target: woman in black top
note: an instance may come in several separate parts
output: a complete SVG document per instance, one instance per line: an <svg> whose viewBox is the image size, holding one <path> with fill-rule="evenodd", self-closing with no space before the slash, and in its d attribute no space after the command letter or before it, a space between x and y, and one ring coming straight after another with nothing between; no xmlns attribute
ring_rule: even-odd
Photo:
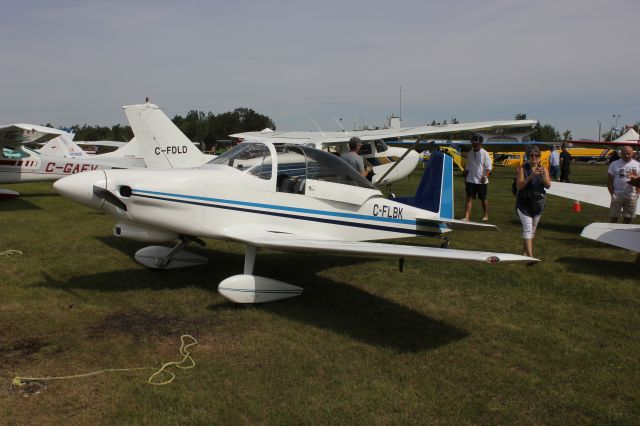
<svg viewBox="0 0 640 426"><path fill-rule="evenodd" d="M533 257L533 246L532 242L534 237L538 222L544 208L545 200L544 198L545 190L551 187L551 181L548 170L541 165L540 158L540 149L534 145L527 148L525 163L516 169L516 187L518 191L516 201L516 210L520 218L523 228L523 255Z"/></svg>

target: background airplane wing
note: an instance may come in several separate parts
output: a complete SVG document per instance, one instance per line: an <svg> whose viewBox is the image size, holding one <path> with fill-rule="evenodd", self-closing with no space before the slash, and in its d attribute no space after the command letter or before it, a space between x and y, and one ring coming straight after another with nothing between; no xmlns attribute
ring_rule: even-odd
<svg viewBox="0 0 640 426"><path fill-rule="evenodd" d="M363 255L379 257L402 257L425 258L444 260L467 261L472 261L488 263L527 263L540 261L537 259L513 254L449 249L368 242L360 242L333 240L315 237L311 237L279 231L273 232L261 230L244 229L227 230L227 236L231 239L259 247L271 248L285 251L308 252L327 252L354 255Z"/></svg>
<svg viewBox="0 0 640 426"><path fill-rule="evenodd" d="M69 135L66 131L49 127L31 124L17 123L16 124L0 125L0 144L11 146L16 146L22 144L41 143L46 142L60 135Z"/></svg>
<svg viewBox="0 0 640 426"><path fill-rule="evenodd" d="M611 196L607 188L598 186L565 183L561 182L553 182L551 188L546 191L549 194L578 201L596 205L607 208L610 206Z"/></svg>
<svg viewBox="0 0 640 426"><path fill-rule="evenodd" d="M464 123L445 125L409 127L402 128L337 132L286 132L270 131L237 133L229 136L236 138L251 140L268 140L275 143L299 143L320 142L324 144L333 144L347 142L352 137L358 136L363 141L394 138L415 137L424 135L447 134L466 131L532 127L538 123L534 120L508 120L506 121L496 121Z"/></svg>

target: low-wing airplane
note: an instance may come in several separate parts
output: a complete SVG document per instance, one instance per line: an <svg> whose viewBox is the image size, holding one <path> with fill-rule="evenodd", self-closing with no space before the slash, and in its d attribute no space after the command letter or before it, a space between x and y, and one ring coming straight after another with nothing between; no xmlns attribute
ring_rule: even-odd
<svg viewBox="0 0 640 426"><path fill-rule="evenodd" d="M175 247L150 246L137 251L135 259L148 268L174 268L204 264L207 258L182 250L190 242L205 243L199 238L207 238L236 241L246 244L244 273L227 278L218 285L218 292L235 303L258 303L288 298L302 294L302 288L270 278L252 275L258 247L303 252L330 252L356 255L428 258L473 261L488 263L537 262L534 258L511 254L375 243L370 241L404 237L438 235L457 227L496 228L491 225L469 223L453 219L453 167L451 158L441 153L433 154L414 198L390 200L346 163L331 153L301 145L277 145L265 141L242 143L200 167L186 169L146 170L98 170L66 177L53 185L62 195L87 206L105 211L117 220L114 236L154 243L180 241Z"/></svg>
<svg viewBox="0 0 640 426"><path fill-rule="evenodd" d="M287 143L292 144L300 144L334 152L340 153L348 150L348 142L351 137L358 137L364 142L359 155L373 166L374 174L372 181L377 186L386 185L399 181L411 173L417 165L420 159L419 155L415 150L419 142L415 143L413 148L391 147L384 142L385 139L418 138L430 135L447 134L459 132L531 127L538 123L534 120L511 120L507 121L496 121L427 126L339 132L291 132L273 131L268 129L258 132L251 132L237 133L229 136L248 141L267 141L277 144Z"/></svg>
<svg viewBox="0 0 640 426"><path fill-rule="evenodd" d="M630 224L606 223L592 223L583 229L581 236L590 239L623 248L640 253L640 225ZM611 195L606 187L558 182L554 182L552 186L547 192L549 194L599 206L609 208L611 200ZM640 205L637 205L636 214L640 214ZM640 261L640 254L638 258Z"/></svg>

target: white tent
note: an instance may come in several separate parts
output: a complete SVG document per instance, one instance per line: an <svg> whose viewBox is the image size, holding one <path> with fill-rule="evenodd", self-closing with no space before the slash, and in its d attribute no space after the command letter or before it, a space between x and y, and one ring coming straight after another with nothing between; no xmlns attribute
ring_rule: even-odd
<svg viewBox="0 0 640 426"><path fill-rule="evenodd" d="M616 139L615 138L614 142L637 141L636 142L640 139L640 135L633 128L629 128L626 132Z"/></svg>

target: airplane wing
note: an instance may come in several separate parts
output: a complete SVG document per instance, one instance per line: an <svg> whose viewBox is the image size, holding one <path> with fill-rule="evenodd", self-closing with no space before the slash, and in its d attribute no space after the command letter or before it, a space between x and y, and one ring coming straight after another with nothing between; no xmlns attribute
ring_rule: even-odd
<svg viewBox="0 0 640 426"><path fill-rule="evenodd" d="M268 140L274 143L320 143L328 145L347 142L352 137L358 137L364 141L395 138L415 137L427 135L443 134L468 131L533 127L538 123L534 120L509 120L505 121L493 121L430 126L407 127L403 128L336 132L288 132L270 131L235 133L231 137L249 140Z"/></svg>
<svg viewBox="0 0 640 426"><path fill-rule="evenodd" d="M587 146L610 147L620 147L629 145L637 149L640 145L640 140L613 141L590 141L570 140L572 141L566 141L574 146ZM558 142L559 144L563 142Z"/></svg>
<svg viewBox="0 0 640 426"><path fill-rule="evenodd" d="M611 198L607 188L605 187L590 185L575 184L560 182L553 182L550 189L546 190L547 194L549 194L582 202L608 208L610 206Z"/></svg>
<svg viewBox="0 0 640 426"><path fill-rule="evenodd" d="M633 251L640 252L640 225L630 224L604 223L593 223L585 227L580 236L587 238Z"/></svg>
<svg viewBox="0 0 640 426"><path fill-rule="evenodd" d="M439 248L368 242L345 241L327 239L315 236L307 236L279 231L273 232L255 229L227 229L228 238L258 247L263 247L286 251L307 252L325 252L354 255L363 255L379 257L400 257L423 258L460 261L473 261L493 264L498 263L527 263L540 261L537 259L513 254Z"/></svg>
<svg viewBox="0 0 640 426"><path fill-rule="evenodd" d="M16 146L21 144L34 143L41 143L46 142L58 136L69 134L66 131L49 127L22 123L15 123L17 124L0 125L0 144L11 146Z"/></svg>

